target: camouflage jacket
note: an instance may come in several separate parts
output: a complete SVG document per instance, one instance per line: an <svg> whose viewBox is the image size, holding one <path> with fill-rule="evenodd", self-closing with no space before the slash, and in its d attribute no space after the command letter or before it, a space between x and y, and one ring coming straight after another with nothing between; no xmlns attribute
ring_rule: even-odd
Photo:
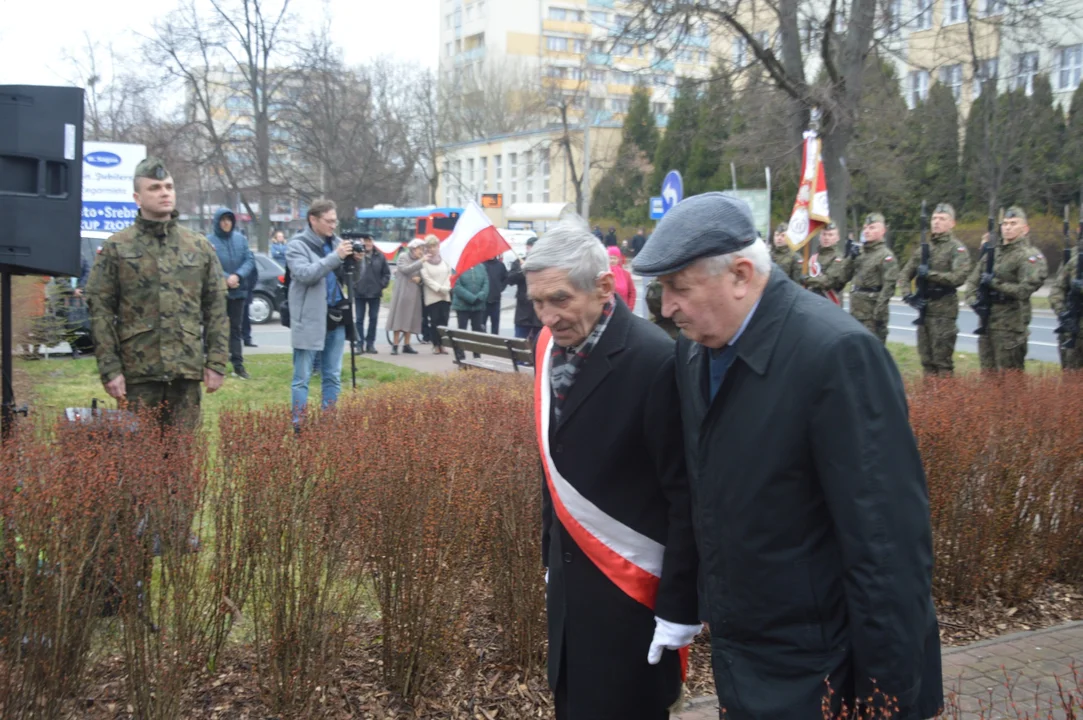
<svg viewBox="0 0 1083 720"><path fill-rule="evenodd" d="M1050 303L1052 308L1058 315L1069 309L1069 301L1071 297L1071 284L1077 275L1076 271L1079 261L1079 255L1076 249L1068 262L1062 264L1057 274L1050 293ZM1083 313L1078 319L1079 327L1083 330Z"/></svg>
<svg viewBox="0 0 1083 720"><path fill-rule="evenodd" d="M226 310L226 289L217 255L205 237L176 224L176 213L166 222L145 220L140 214L133 225L106 239L89 277L86 293L100 374L103 384L123 373L128 384L179 379L202 380L205 367L224 374L228 357L228 322Z"/></svg>
<svg viewBox="0 0 1083 720"><path fill-rule="evenodd" d="M928 286L931 292L942 292L962 286L971 268L971 261L966 247L951 233L930 236ZM957 318L959 309L959 299L957 293L949 293L939 298L928 298L926 314L932 317ZM915 277L921 261L921 250L919 245L901 271L899 283L904 293L911 293L911 284Z"/></svg>
<svg viewBox="0 0 1083 720"><path fill-rule="evenodd" d="M781 268L788 277L799 284L803 283L802 263L797 254L786 245L780 247L771 245L771 257L773 262Z"/></svg>
<svg viewBox="0 0 1083 720"><path fill-rule="evenodd" d="M859 256L855 258L846 275L852 277L853 284L850 297L851 313L859 319L887 318L890 300L894 294L899 268L893 252L881 241L868 243L863 247Z"/></svg>
<svg viewBox="0 0 1083 720"><path fill-rule="evenodd" d="M1044 257L1025 236L1012 243L999 245L995 249L992 284L993 298L988 324L988 329L1022 333L1026 333L1031 314L1030 297L1043 283L1049 270ZM980 278L985 264L979 260L972 269L967 282L966 301L970 306L976 303Z"/></svg>
<svg viewBox="0 0 1083 720"><path fill-rule="evenodd" d="M823 296L828 291L840 292L846 284L847 271L852 263L852 259L846 258L837 251L838 245L822 248L817 253L815 267L810 266L810 276L805 279L806 288Z"/></svg>

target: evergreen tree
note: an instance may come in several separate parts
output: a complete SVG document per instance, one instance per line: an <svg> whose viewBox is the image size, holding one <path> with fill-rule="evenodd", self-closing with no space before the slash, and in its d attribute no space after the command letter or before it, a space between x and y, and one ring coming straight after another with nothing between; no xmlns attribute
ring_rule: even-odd
<svg viewBox="0 0 1083 720"><path fill-rule="evenodd" d="M1056 213L1059 209L1056 205L1059 198L1056 189L1058 177L1058 158L1064 139L1064 122L1062 112L1055 107L1049 78L1045 75L1039 75L1034 80L1033 91L1027 104L1027 128L1019 157L1020 189L1022 194L1019 201L1032 209Z"/></svg>
<svg viewBox="0 0 1083 720"><path fill-rule="evenodd" d="M716 70L716 78L709 82L705 92L700 100L696 134L692 142L688 162L687 171L684 176L687 194L691 195L709 191L711 187L711 180L718 172L725 144L730 135L734 114L735 100L732 87L727 76Z"/></svg>
<svg viewBox="0 0 1083 720"><path fill-rule="evenodd" d="M986 116L993 112L995 105L995 81L990 80L983 83L982 93L970 106L964 139L960 173L963 177L964 200L963 205L967 210L982 216L986 215L988 210L989 169L986 157L987 146L986 137Z"/></svg>
<svg viewBox="0 0 1083 720"><path fill-rule="evenodd" d="M646 182L653 169L649 161L658 148L658 131L649 106L649 90L639 85L634 91L623 125L621 142L615 164L605 172L592 192L591 207L592 215L599 217L610 217L619 219L622 223L633 224L644 222L648 216L648 198Z"/></svg>
<svg viewBox="0 0 1083 720"><path fill-rule="evenodd" d="M644 85L638 85L634 90L630 100L628 112L625 117L623 125L622 146L626 143L631 142L649 158L653 158L657 150L659 139L659 133L654 116L650 108L650 92Z"/></svg>
<svg viewBox="0 0 1083 720"><path fill-rule="evenodd" d="M697 133L699 109L699 90L697 82L689 78L683 78L679 81L677 94L665 132L660 141L654 157L654 171L649 187L660 187L665 175L671 170L675 169L681 172L683 177L686 173L692 145Z"/></svg>
<svg viewBox="0 0 1083 720"><path fill-rule="evenodd" d="M959 122L957 105L949 87L938 83L932 87L927 101L916 107L909 115L907 122L907 137L906 150L908 183L915 193L930 202L932 206L940 202L949 202L961 213L963 196L961 181L959 155Z"/></svg>
<svg viewBox="0 0 1083 720"><path fill-rule="evenodd" d="M1076 89L1072 97L1065 134L1065 141L1062 147L1058 163L1063 180L1061 196L1058 203L1083 204L1083 152L1083 82Z"/></svg>

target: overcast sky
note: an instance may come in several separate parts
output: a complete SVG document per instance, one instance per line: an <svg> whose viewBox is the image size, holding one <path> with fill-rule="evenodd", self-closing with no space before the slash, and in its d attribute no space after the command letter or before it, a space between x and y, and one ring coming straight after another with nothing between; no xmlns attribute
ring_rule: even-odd
<svg viewBox="0 0 1083 720"><path fill-rule="evenodd" d="M77 55L86 44L85 33L104 46L111 42L118 52L134 54L140 43L139 34L148 32L152 21L178 6L176 0L0 0L0 84L65 85L73 75L70 64L65 61L65 50ZM438 0L292 0L291 6L318 25L326 3L332 22L333 39L345 52L345 60L353 65L384 54L434 68L438 58Z"/></svg>

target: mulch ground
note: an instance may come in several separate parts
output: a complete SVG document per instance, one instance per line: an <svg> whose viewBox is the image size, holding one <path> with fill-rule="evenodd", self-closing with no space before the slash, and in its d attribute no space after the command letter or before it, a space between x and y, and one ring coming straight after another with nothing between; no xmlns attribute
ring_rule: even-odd
<svg viewBox="0 0 1083 720"><path fill-rule="evenodd" d="M411 706L387 688L383 681L378 622L367 622L357 626L334 673L316 690L308 709L276 715L261 699L254 653L250 648L234 648L226 652L219 672L198 677L185 697L183 717L195 720L262 718L352 718L374 720L429 718L445 720L522 720L552 717L552 704L543 666L529 673L498 661L495 624L481 611L469 619L463 647L453 648L440 676L425 689L424 698ZM1052 583L1031 601L1011 607L993 599L960 608L944 604L939 609L943 645L947 648L1018 631L1039 629L1083 618L1083 588ZM135 716L125 697L122 658L115 656L104 659L92 669L88 694L76 714L89 720L120 720ZM697 640L691 652L687 692L688 698L713 694L708 637L704 633Z"/></svg>

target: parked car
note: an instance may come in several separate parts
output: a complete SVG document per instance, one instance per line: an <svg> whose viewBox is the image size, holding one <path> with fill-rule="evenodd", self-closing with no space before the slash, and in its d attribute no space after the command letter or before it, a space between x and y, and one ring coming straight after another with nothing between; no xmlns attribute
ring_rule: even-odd
<svg viewBox="0 0 1083 720"><path fill-rule="evenodd" d="M270 322L274 314L285 300L284 269L270 257L261 253L253 253L258 271L258 277L249 309L249 320L255 324L264 324Z"/></svg>

